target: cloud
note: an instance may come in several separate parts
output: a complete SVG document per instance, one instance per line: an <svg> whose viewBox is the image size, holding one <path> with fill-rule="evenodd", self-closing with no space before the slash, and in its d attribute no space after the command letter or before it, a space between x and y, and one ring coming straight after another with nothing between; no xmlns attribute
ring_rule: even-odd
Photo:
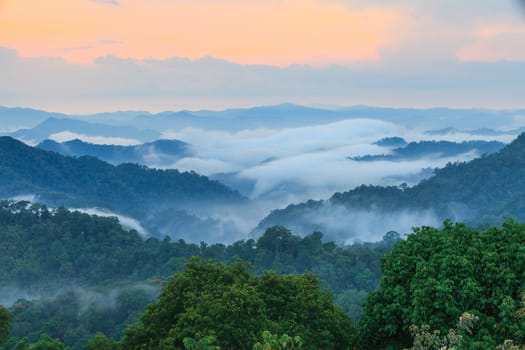
<svg viewBox="0 0 525 350"><path fill-rule="evenodd" d="M80 134L69 131L58 132L60 133L51 134L48 138L57 142L63 142L70 141L76 139L86 142L94 144L106 144L127 146L132 145L136 145L141 144L141 141L135 139L131 139L118 137L93 136Z"/></svg>
<svg viewBox="0 0 525 350"><path fill-rule="evenodd" d="M302 235L310 234L313 230L306 230L307 226L311 228L315 227L323 233L326 240L347 244L352 244L356 242L376 242L380 241L385 233L392 230L404 235L412 232L412 227L427 226L439 227L442 221L430 210L406 210L391 212L384 212L380 210L370 210L370 211L350 209L340 205L333 205L325 202L318 210L310 211L296 220L288 224L294 233Z"/></svg>
<svg viewBox="0 0 525 350"><path fill-rule="evenodd" d="M100 39L99 42L99 44L104 45L120 45L124 43L122 42L117 40L107 39Z"/></svg>
<svg viewBox="0 0 525 350"><path fill-rule="evenodd" d="M120 5L119 1L115 0L90 0L90 1L98 3L107 4L115 6L120 6Z"/></svg>
<svg viewBox="0 0 525 350"><path fill-rule="evenodd" d="M77 211L91 215L95 215L103 217L117 217L119 221L122 226L128 229L137 231L141 236L145 237L149 235L142 225L136 220L130 217L124 216L125 215L116 214L110 211L105 209L91 208L72 208L71 211Z"/></svg>
<svg viewBox="0 0 525 350"><path fill-rule="evenodd" d="M63 48L63 50L67 52L72 51L82 51L89 50L93 48L94 48L94 46L86 45L85 46L81 46L71 47Z"/></svg>
<svg viewBox="0 0 525 350"><path fill-rule="evenodd" d="M525 26L522 20L514 20L510 19L504 23L497 23L478 25L473 31L474 40L467 45L458 50L458 58L462 61L483 61L494 62L502 60L521 61L525 61L525 46L516 44L521 42L525 42Z"/></svg>
<svg viewBox="0 0 525 350"><path fill-rule="evenodd" d="M213 131L188 128L178 131L166 131L162 137L181 140L191 144L191 157L180 159L170 167L182 170L194 170L206 175L227 172L235 173L232 183L253 183L253 188L247 188L248 194L252 199L271 199L276 207L299 201L328 198L334 192L345 191L363 184L386 185L397 185L402 182L413 183L420 180L422 169L442 167L449 162L470 160L478 156L474 151L450 158L431 157L407 161L385 161L361 162L348 159L350 157L369 154L388 154L389 150L374 144L375 141L387 136L400 136L409 141L425 139L458 141L471 140L494 140L511 141L516 135L506 134L494 136L478 135L456 132L443 135L428 136L421 131L410 129L386 121L366 119L350 119L319 125L275 130L265 129L246 130L238 132ZM515 119L516 124L522 119Z"/></svg>
<svg viewBox="0 0 525 350"><path fill-rule="evenodd" d="M316 67L306 65L283 67L256 65L241 65L226 61L212 58L193 60L178 57L162 60L136 60L107 56L97 59L93 65L72 64L56 58L21 58L14 50L0 48L0 105L19 105L75 113L84 113L113 110L147 109L154 111L190 108L226 108L292 102L302 104L346 105L359 104L420 107L439 106L506 108L522 106L522 93L525 89L525 81L521 78L525 73L525 62L467 62L443 61L430 65L410 65L401 61L392 65L360 66L340 66Z"/></svg>

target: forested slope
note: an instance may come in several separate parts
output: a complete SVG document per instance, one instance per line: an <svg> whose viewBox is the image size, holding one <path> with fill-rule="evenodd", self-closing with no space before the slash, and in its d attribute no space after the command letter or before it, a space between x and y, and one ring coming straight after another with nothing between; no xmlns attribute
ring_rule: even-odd
<svg viewBox="0 0 525 350"><path fill-rule="evenodd" d="M252 264L251 271L258 275L269 269L284 273L316 273L321 279L322 286L333 291L335 302L343 307L351 318L357 319L361 311L360 304L368 292L378 287L380 271L379 260L400 237L392 233L381 242L340 246L332 242L323 242L321 232L299 238L283 227L273 227L257 240L238 241L230 245L218 244L189 244L181 240L173 242L169 239L159 240L154 238L144 239L135 231L124 230L116 219L93 216L60 208L51 210L41 205L24 202L2 201L0 205L0 303L10 307L12 318L11 337L29 336L34 342L43 331L78 349L98 331L114 338L120 337L125 324L136 320L140 311L158 294L161 285L175 273L181 271L189 258L193 256L229 263L241 260Z"/></svg>
<svg viewBox="0 0 525 350"><path fill-rule="evenodd" d="M125 146L119 145L93 144L76 139L74 140L59 143L52 140L45 140L37 145L37 147L44 150L51 151L67 156L73 156L77 157L84 156L92 156L115 165L123 163L133 163L145 165L152 164L165 167L173 164L176 160L189 155L188 147L189 145L184 142L176 140L159 140L152 142L136 145Z"/></svg>
<svg viewBox="0 0 525 350"><path fill-rule="evenodd" d="M37 201L54 207L63 206L71 208L102 208L118 214L130 216L140 221L150 234L160 236L168 234L174 237L180 237L179 233L168 227L158 227L158 222L174 216L164 218L159 215L166 211L179 213L176 224L181 228L202 227L212 230L222 226L229 228L222 234L227 238L228 234L238 234L237 229L212 220L202 220L194 214L213 208L228 205L234 206L246 203L247 199L237 192L218 182L192 172L180 172L176 170L150 169L144 166L127 163L115 166L93 157L70 157L28 146L14 139L7 137L0 137L0 198L12 198L18 196L35 196Z"/></svg>
<svg viewBox="0 0 525 350"><path fill-rule="evenodd" d="M282 225L286 227L296 227L301 224L300 217L315 217L325 206L336 206L344 208L350 212L359 211L395 213L406 210L420 211L425 210L430 211L441 220L448 218L465 221L474 225L500 224L507 215L518 220L525 220L525 134L521 134L517 139L498 152L467 162L452 163L441 169L436 169L433 176L412 187L402 186L381 186L363 185L347 192L335 193L330 199L323 201L310 201L303 203L290 205L284 209L274 211L259 223L257 233L272 225Z"/></svg>

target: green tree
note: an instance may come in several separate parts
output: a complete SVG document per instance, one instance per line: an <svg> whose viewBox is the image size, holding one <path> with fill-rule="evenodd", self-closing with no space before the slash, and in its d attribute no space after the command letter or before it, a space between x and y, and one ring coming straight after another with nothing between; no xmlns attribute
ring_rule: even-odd
<svg viewBox="0 0 525 350"><path fill-rule="evenodd" d="M119 344L102 334L96 334L94 337L89 340L85 347L85 350L119 350L120 348Z"/></svg>
<svg viewBox="0 0 525 350"><path fill-rule="evenodd" d="M424 325L445 335L464 310L478 317L477 332L464 336L471 349L478 347L494 348L506 339L523 342L525 327L520 326L515 317L521 290L525 282L525 225L508 220L501 228L492 228L482 231L470 228L463 224L445 223L442 229L426 227L418 228L403 241L398 243L390 254L381 263L383 272L380 288L368 295L360 323L360 342L364 349L401 349L411 344L411 325Z"/></svg>
<svg viewBox="0 0 525 350"><path fill-rule="evenodd" d="M9 333L9 330L10 316L8 312L5 308L0 305L0 343L6 340Z"/></svg>
<svg viewBox="0 0 525 350"><path fill-rule="evenodd" d="M209 336L197 340L189 337L184 338L183 341L184 346L186 350L220 350L220 347L212 344L215 342L215 337Z"/></svg>
<svg viewBox="0 0 525 350"><path fill-rule="evenodd" d="M187 265L185 271L174 276L164 289L157 302L150 305L142 315L140 324L127 328L122 341L124 349L156 349L163 350L181 348L186 337L197 339L209 336L215 337L217 345L224 349L250 349L264 330L269 330L276 334L296 334L302 338L306 349L346 349L352 347L355 336L355 332L351 321L341 308L334 306L331 294L320 288L320 280L312 275L280 275L268 272L259 277L251 274L243 263L239 262L228 265L194 257Z"/></svg>
<svg viewBox="0 0 525 350"><path fill-rule="evenodd" d="M292 337L285 334L281 336L276 335L271 333L267 331L263 331L262 336L262 341L257 343L253 346L253 350L297 350L302 348L302 339L298 336Z"/></svg>

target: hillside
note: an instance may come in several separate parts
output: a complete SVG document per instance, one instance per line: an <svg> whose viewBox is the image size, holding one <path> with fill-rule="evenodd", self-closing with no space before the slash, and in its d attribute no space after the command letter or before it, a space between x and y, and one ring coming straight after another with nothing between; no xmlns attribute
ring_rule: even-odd
<svg viewBox="0 0 525 350"><path fill-rule="evenodd" d="M420 141L418 142L412 142L393 149L390 154L372 155L359 156L351 158L352 160L363 161L370 161L385 160L390 161L413 160L420 159L426 157L440 158L449 157L453 157L472 152L478 156L489 154L496 152L503 148L505 144L501 142L493 141L465 141L461 142L439 141ZM383 145L387 142L382 140L376 144Z"/></svg>
<svg viewBox="0 0 525 350"><path fill-rule="evenodd" d="M284 273L296 273L314 272L323 280L323 286L333 289L336 303L344 307L350 317L357 319L361 309L360 304L368 292L378 287L379 279L379 260L399 238L394 235L388 236L381 242L340 247L332 242L323 242L321 233L317 233L301 238L282 228L276 227L269 230L257 240L238 241L230 245L218 244L190 244L183 241L158 240L154 238L144 239L135 231L124 230L115 218L105 218L67 210L63 208L51 209L41 205L26 202L0 201L0 305L8 307L12 317L10 338L28 337L34 342L43 331L77 349L83 349L88 338L99 331L115 339L120 338L124 325L136 322L137 315L158 293L162 284L176 272L180 272L191 255L229 263L241 260L252 264L252 271L260 274L269 269Z"/></svg>
<svg viewBox="0 0 525 350"><path fill-rule="evenodd" d="M139 129L135 127L123 125L121 126L115 126L98 123L92 123L82 120L67 118L60 118L52 117L29 129L20 129L8 135L15 138L20 139L33 143L38 143L54 135L66 132L76 134L93 137L119 138L122 139L136 140L140 142L148 142L159 138L160 134L149 129Z"/></svg>
<svg viewBox="0 0 525 350"><path fill-rule="evenodd" d="M347 192L334 194L330 199L290 205L286 208L274 211L257 225L256 232L260 232L273 225L283 225L303 234L319 229L331 237L338 236L340 230L352 231L356 225L344 226L345 222L338 222L336 226L327 218L334 213L338 213L338 218L361 216L367 215L376 220L376 226L382 231L373 233L379 235L385 230L398 228L403 218L413 219L410 225L415 226L423 224L438 224L446 218L465 221L472 224L481 225L500 223L505 217L510 216L519 220L525 220L525 134L521 134L517 139L498 152L467 162L448 164L445 168L436 170L433 176L412 187L401 186L397 187L367 186L363 185ZM385 218L389 219L394 227L384 227ZM425 215L428 222L415 222L424 219Z"/></svg>
<svg viewBox="0 0 525 350"><path fill-rule="evenodd" d="M68 156L92 156L100 159L112 164L117 165L123 163L134 163L146 165L150 164L157 166L170 166L177 160L189 154L188 147L189 145L181 141L175 140L159 140L138 145L128 146L100 144L93 144L76 139L60 143L52 140L45 140L37 145L37 147L44 150L56 152Z"/></svg>
<svg viewBox="0 0 525 350"><path fill-rule="evenodd" d="M245 204L246 198L222 184L192 172L180 172L176 170L159 170L128 163L115 166L93 157L68 157L31 147L9 137L0 137L0 175L3 180L0 186L0 198L7 198L26 195L34 195L42 202L52 206L63 206L75 208L103 208L117 213L131 216L140 221L146 221L152 212L172 208L194 213L202 209L214 206Z"/></svg>

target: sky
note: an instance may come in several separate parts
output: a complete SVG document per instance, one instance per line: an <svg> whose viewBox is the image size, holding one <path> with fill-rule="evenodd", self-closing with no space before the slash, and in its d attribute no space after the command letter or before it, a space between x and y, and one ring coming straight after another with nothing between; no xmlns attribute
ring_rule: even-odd
<svg viewBox="0 0 525 350"><path fill-rule="evenodd" d="M518 0L443 0L430 2L426 0L84 0L0 0L0 105L30 107L77 114L106 111L138 109L153 111L186 109L218 109L290 102L309 105L344 106L363 104L379 106L517 108L524 106L522 92L525 88L525 10Z"/></svg>

